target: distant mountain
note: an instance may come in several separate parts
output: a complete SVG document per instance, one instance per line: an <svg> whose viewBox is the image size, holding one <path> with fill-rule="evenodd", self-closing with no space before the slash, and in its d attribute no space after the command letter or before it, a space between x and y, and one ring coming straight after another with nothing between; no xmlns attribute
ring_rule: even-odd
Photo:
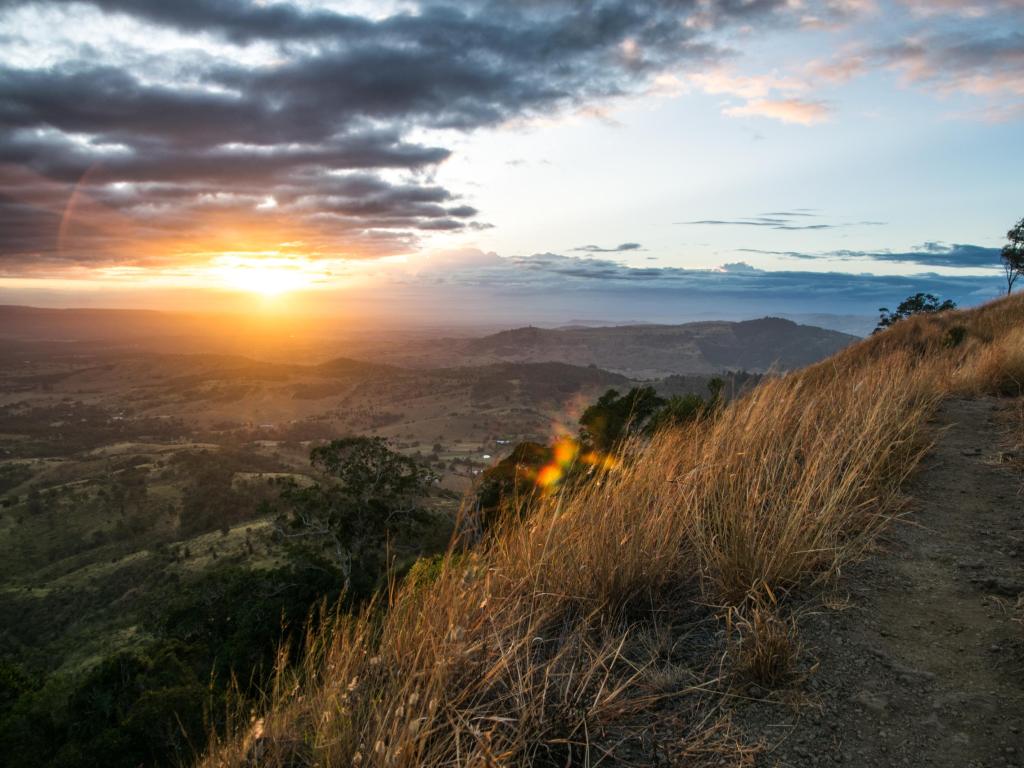
<svg viewBox="0 0 1024 768"><path fill-rule="evenodd" d="M483 365L500 362L533 363L556 361L578 366L592 366L634 377L654 378L677 374L707 374L729 369L762 372L773 368L787 370L810 364L830 355L856 340L856 336L797 323L779 317L739 322L712 321L673 325L642 325L549 329L534 327L523 327L473 339L450 339L421 345L402 362L424 366L429 360L436 366L443 360L459 365Z"/></svg>
<svg viewBox="0 0 1024 768"><path fill-rule="evenodd" d="M863 337L869 335L877 324L877 315L843 315L820 313L809 313L797 314L785 313L780 316L795 322L843 332Z"/></svg>
<svg viewBox="0 0 1024 768"><path fill-rule="evenodd" d="M708 375L727 369L761 372L771 369L793 369L827 357L858 338L852 335L782 318L765 318L739 322L705 321L674 325L640 323L614 326L523 327L477 337L431 337L429 333L383 332L363 338L356 332L343 342L316 340L316 336L332 334L336 329L310 320L295 324L270 317L245 319L136 310L48 309L0 305L0 354L21 354L28 351L23 342L107 346L136 351L167 352L209 352L239 354L254 359L301 363L336 356L317 372L328 377L387 373L386 364L418 368L453 368L511 363L558 363L583 367L592 366L633 378L660 378L672 375ZM560 375L554 368L534 370L529 378Z"/></svg>

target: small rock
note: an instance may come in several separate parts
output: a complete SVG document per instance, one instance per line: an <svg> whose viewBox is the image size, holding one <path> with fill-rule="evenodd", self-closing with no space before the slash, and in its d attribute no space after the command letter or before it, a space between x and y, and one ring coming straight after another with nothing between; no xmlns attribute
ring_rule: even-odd
<svg viewBox="0 0 1024 768"><path fill-rule="evenodd" d="M873 694L867 691L859 691L853 698L854 702L863 706L867 709L879 713L884 712L887 706L887 700L882 696L877 694Z"/></svg>

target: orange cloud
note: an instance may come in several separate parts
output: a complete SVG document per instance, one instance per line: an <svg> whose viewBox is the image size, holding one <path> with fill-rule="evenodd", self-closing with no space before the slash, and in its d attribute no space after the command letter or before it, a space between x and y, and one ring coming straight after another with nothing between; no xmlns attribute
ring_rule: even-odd
<svg viewBox="0 0 1024 768"><path fill-rule="evenodd" d="M767 98L772 91L781 91L789 93L799 92L806 89L806 83L798 79L789 77L780 77L773 74L749 76L738 75L720 69L691 75L688 80L706 93L732 95L748 99Z"/></svg>
<svg viewBox="0 0 1024 768"><path fill-rule="evenodd" d="M781 76L774 74L746 76L733 74L725 70L715 70L710 72L695 74L688 80L706 93L730 95L743 99L745 103L724 107L721 113L730 117L763 117L791 124L812 125L826 121L833 111L825 102L801 97L810 87L806 79L792 76Z"/></svg>
<svg viewBox="0 0 1024 768"><path fill-rule="evenodd" d="M732 117L747 117L754 116L775 119L785 123L798 124L808 126L818 124L828 120L831 110L824 102L794 98L785 98L781 99L759 99L750 101L743 105L726 108L723 113Z"/></svg>
<svg viewBox="0 0 1024 768"><path fill-rule="evenodd" d="M865 73L868 68L868 62L866 58L855 53L847 56L829 61L813 61L808 64L806 70L808 76L814 80L822 81L831 84L842 84Z"/></svg>

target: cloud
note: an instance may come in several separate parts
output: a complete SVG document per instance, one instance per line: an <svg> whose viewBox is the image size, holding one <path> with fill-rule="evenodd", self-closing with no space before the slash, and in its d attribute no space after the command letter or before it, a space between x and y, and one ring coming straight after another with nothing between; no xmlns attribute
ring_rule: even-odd
<svg viewBox="0 0 1024 768"><path fill-rule="evenodd" d="M604 248L593 244L576 247L570 250L577 252L600 253L614 253L634 251L638 251L643 250L641 244L633 242L627 242L611 248Z"/></svg>
<svg viewBox="0 0 1024 768"><path fill-rule="evenodd" d="M909 8L916 15L924 18L946 15L954 15L966 18L982 18L998 12L1007 11L1019 11L1024 10L1024 0L984 0L984 2L966 2L962 0L902 0L902 4Z"/></svg>
<svg viewBox="0 0 1024 768"><path fill-rule="evenodd" d="M726 263L720 266L719 270L723 272L738 274L754 274L762 272L764 270L760 270L745 262L741 261L735 262Z"/></svg>
<svg viewBox="0 0 1024 768"><path fill-rule="evenodd" d="M900 263L909 263L929 267L980 268L995 268L999 265L1000 248L963 244L949 244L932 241L924 243L911 251L899 251L883 250L875 251L853 250L837 250L815 253L792 251L774 251L749 248L739 250L743 252L782 256L809 261L825 259L847 261L870 261Z"/></svg>
<svg viewBox="0 0 1024 768"><path fill-rule="evenodd" d="M804 209L792 211L771 212L752 217L728 219L707 219L679 222L679 224L694 225L758 227L784 231L823 230L847 227L866 226L881 226L886 222L872 221L863 221L843 223L808 223L805 219L816 217L817 213Z"/></svg>
<svg viewBox="0 0 1024 768"><path fill-rule="evenodd" d="M106 260L129 263L140 254L197 254L207 233L234 228L250 246L276 249L300 240L313 256L358 257L411 251L427 232L467 230L477 226L473 204L430 180L452 151L423 138L444 131L467 132L561 111L598 108L603 101L653 87L671 70L704 67L727 54L714 35L739 25L778 24L793 16L787 0L713 0L694 4L668 0L520 3L474 0L448 5L422 0L371 16L280 0L85 0L77 2L0 0L0 190L5 194L0 212L0 256L8 265L52 258L89 263ZM72 194L79 207L105 211L95 224L67 219ZM65 222L59 238L53 222Z"/></svg>
<svg viewBox="0 0 1024 768"><path fill-rule="evenodd" d="M807 6L801 17L801 25L806 28L819 29L835 29L845 26L850 22L859 18L873 14L879 9L875 0L828 0L817 6ZM801 8L804 4L800 2L794 2L794 7Z"/></svg>
<svg viewBox="0 0 1024 768"><path fill-rule="evenodd" d="M880 275L811 271L766 271L741 261L709 269L690 269L674 267L632 267L605 259L541 253L523 257L501 257L493 253L463 251L456 258L424 259L407 274L387 276L382 295L401 296L413 306L472 306L490 316L561 320L584 316L598 304L605 319L635 318L636 307L642 305L647 319L680 318L704 312L722 317L791 312L796 305L803 311L873 313L879 308L919 291L931 292L968 305L999 295L999 277L947 276L925 272L913 275Z"/></svg>
<svg viewBox="0 0 1024 768"><path fill-rule="evenodd" d="M824 101L796 96L808 90L810 85L803 78L778 76L774 74L753 76L739 75L727 70L719 69L693 75L688 80L708 94L724 94L742 99L742 103L723 107L722 114L731 117L760 117L777 120L781 122L808 126L825 122L832 114L832 107Z"/></svg>
<svg viewBox="0 0 1024 768"><path fill-rule="evenodd" d="M743 105L726 108L722 113L732 117L748 117L753 116L774 119L784 123L797 124L807 126L815 125L827 121L832 113L832 109L826 102L793 98L783 99L759 99L750 101Z"/></svg>
<svg viewBox="0 0 1024 768"><path fill-rule="evenodd" d="M804 91L808 85L796 78L778 76L773 74L752 76L742 75L723 69L715 69L710 71L692 74L689 78L690 82L709 94L725 94L749 99L761 99L776 91L791 92Z"/></svg>
<svg viewBox="0 0 1024 768"><path fill-rule="evenodd" d="M1024 0L987 0L983 2L963 2L959 0L903 0L902 5L910 11L910 22L900 27L900 36L890 42L848 45L831 60L811 62L807 67L808 77L828 83L841 83L872 70L885 69L898 73L905 85L927 88L942 95L963 94L982 100L971 116L983 120L1005 120L1019 117L1024 109L1024 41Z"/></svg>
<svg viewBox="0 0 1024 768"><path fill-rule="evenodd" d="M681 222L690 225L735 226L765 227L777 230L808 230L831 229L837 225L819 223L803 225L799 224L790 224L786 218L757 217L752 219L731 219L727 220L717 219L710 219Z"/></svg>
<svg viewBox="0 0 1024 768"><path fill-rule="evenodd" d="M923 87L941 95L963 94L975 97L983 103L958 112L957 116L986 121L1007 121L1024 116L1024 31L1024 0L993 0L989 2L962 2L958 0L904 0L903 5L911 12L908 20L889 9L887 21L896 34L878 42L876 31L870 31L870 42L852 40L827 59L814 59L794 68L792 73L783 76L777 73L743 76L722 69L690 78L692 83L708 93L732 95L743 103L725 105L722 113L734 117L756 116L810 126L828 120L833 110L829 102L810 96L823 88L838 86L877 70L896 71L906 86ZM833 14L833 18L848 20L874 12L867 6Z"/></svg>
<svg viewBox="0 0 1024 768"><path fill-rule="evenodd" d="M820 82L840 83L871 67L890 66L911 83L979 94L992 102L977 113L994 120L1019 118L1024 90L1022 35L1014 26L977 25L956 15L953 2L914 0L920 19L928 5L954 20L892 44L842 51L840 58L792 74L740 74L722 64L736 59L738 40L750 39L763 29L798 28L811 18L841 22L874 12L870 0L548 0L537 2L404 0L362 13L337 11L337 5L297 0L81 0L77 2L0 0L0 252L0 260L8 273L38 264L100 265L202 259L219 248L301 252L313 258L362 258L414 252L436 232L468 232L487 227L472 198L438 183L437 169L450 158L459 134L571 111L598 111L624 95L677 89L681 83L724 98L723 114L812 126L831 118L833 107L814 92ZM839 224L788 221L744 224L782 229L826 229ZM993 0L988 17L1019 12L1022 0Z"/></svg>
<svg viewBox="0 0 1024 768"><path fill-rule="evenodd" d="M846 53L827 61L814 60L808 63L805 69L808 76L812 81L823 82L834 85L845 83L869 71L869 62L866 56L855 53Z"/></svg>
<svg viewBox="0 0 1024 768"><path fill-rule="evenodd" d="M899 43L877 49L876 53L889 67L899 72L907 83L933 85L947 93L958 92L987 97L1019 99L1024 96L1024 32L1016 31L1005 33L994 31L984 33L966 30L905 39Z"/></svg>

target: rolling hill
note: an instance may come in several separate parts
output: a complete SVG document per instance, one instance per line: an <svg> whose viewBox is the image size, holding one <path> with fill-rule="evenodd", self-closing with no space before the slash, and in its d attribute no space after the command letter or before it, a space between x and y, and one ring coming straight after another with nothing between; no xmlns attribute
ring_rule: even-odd
<svg viewBox="0 0 1024 768"><path fill-rule="evenodd" d="M773 368L789 370L815 362L837 352L856 340L855 336L777 318L764 318L739 322L718 321L670 325L639 325L548 329L531 326L509 330L473 339L446 339L418 345L393 355L392 362L421 366L445 364L468 366L505 362L528 363L555 361L581 366L591 366L635 377L653 378L679 374L713 374L725 369L763 372Z"/></svg>

